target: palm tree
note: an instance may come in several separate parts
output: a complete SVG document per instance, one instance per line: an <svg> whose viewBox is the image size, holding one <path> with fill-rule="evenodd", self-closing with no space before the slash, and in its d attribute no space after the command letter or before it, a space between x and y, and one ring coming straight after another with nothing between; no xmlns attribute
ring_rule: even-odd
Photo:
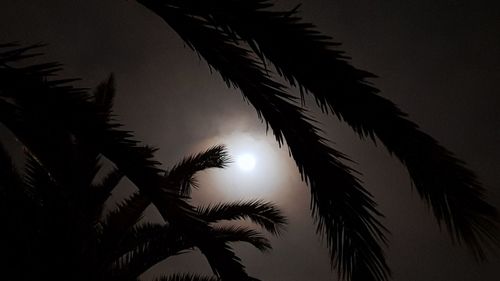
<svg viewBox="0 0 500 281"><path fill-rule="evenodd" d="M378 140L405 165L419 194L430 206L439 224L444 224L455 242L466 244L479 260L485 257L484 249L493 244L498 245L497 211L484 200L484 191L473 172L461 161L431 137L426 134L390 101L378 95L378 90L368 81L374 74L353 67L336 43L316 30L312 24L302 22L295 11L276 11L269 0L182 0L139 0L140 3L164 19L180 36L193 49L214 69L219 72L228 85L239 88L244 96L255 108L259 116L272 130L279 144L286 142L303 178L309 185L313 201L312 214L316 221L318 232L326 236L332 264L336 267L340 276L347 280L387 280L391 274L382 249L387 231L379 221L380 215L372 195L361 185L352 168L345 164L348 157L328 145L312 123L307 111L298 104L299 99L287 92L287 87L278 80L269 66L274 66L276 73L301 90L303 103L305 94L312 94L323 113L336 115L340 121L344 121L363 139ZM82 118L71 119L64 125L68 130L89 142L95 142L104 156L112 160L158 207L164 218L180 213L193 213L193 209L170 193L160 191L158 171L151 157L141 157L141 151L126 133L112 126L98 126L92 129L90 124L97 124L88 109L77 105ZM3 123L10 127L23 126L1 115ZM13 108L0 104L5 116L16 112ZM30 136L21 129L18 135L29 142ZM56 93L61 85L57 83L50 86ZM45 66L44 71L50 73L53 66ZM188 215L186 223L192 221Z"/></svg>
<svg viewBox="0 0 500 281"><path fill-rule="evenodd" d="M444 224L454 241L466 244L480 261L485 258L485 249L493 244L498 246L497 211L484 200L484 191L473 172L460 160L431 137L420 130L416 124L407 119L407 115L388 100L378 95L378 90L366 80L376 76L351 66L346 55L337 49L338 44L316 30L312 24L302 22L295 11L276 11L269 0L189 0L137 0L159 16L226 81L228 85L238 89L272 130L280 146L285 140L305 182L309 185L313 202L312 214L316 221L318 232L326 235L332 263L338 270L339 276L349 280L387 280L390 274L381 245L386 243L386 230L379 220L380 214L370 193L363 187L351 168L342 161L349 160L347 156L326 145L305 109L297 104L297 98L287 92L286 87L277 80L268 66L273 65L276 72L293 86L299 86L303 104L305 94L312 94L323 113L336 115L340 121L344 121L363 139L378 140L405 165L421 198L429 204L439 224Z"/></svg>
<svg viewBox="0 0 500 281"><path fill-rule="evenodd" d="M14 276L19 280L43 279L96 280L136 280L145 271L160 261L198 248L205 249L206 256L215 253L225 258L230 258L243 270L238 258L227 244L234 242L246 242L265 252L271 248L269 241L256 230L239 226L218 226L217 221L225 220L249 219L276 236L282 229L285 219L272 204L260 201L225 203L197 208L196 212L199 219L209 223L205 229L179 227L174 224L147 223L137 223L145 210L151 203L137 192L103 216L104 201L121 177L117 170L113 170L98 184L93 184L88 188L86 196L79 195L68 198L74 191L68 187L64 190L48 177L45 168L29 156L24 184L4 149L1 152L2 167L12 169L4 170L1 186L2 196L2 218L6 225L1 241L9 244L4 245L2 269L7 276ZM223 153L216 157L225 155L219 146L199 155ZM189 280L196 277L191 275L173 275L180 280ZM208 251L204 248L209 241L211 243Z"/></svg>
<svg viewBox="0 0 500 281"><path fill-rule="evenodd" d="M44 279L97 280L135 280L145 271L155 264L170 257L197 248L206 256L215 274L223 280L252 280L229 244L233 242L247 242L263 252L270 249L269 241L257 231L251 228L216 224L221 220L249 219L276 236L284 226L285 219L274 205L261 201L234 202L195 208L187 203L196 172L211 168L223 168L229 159L223 146L217 146L199 154L186 158L168 171L161 170L153 158L154 149L140 146L131 133L117 130L120 125L113 122L112 107L114 92L114 82L112 77L100 85L91 96L86 91L65 86L68 81L47 80L47 75L56 73L56 64L45 64L14 67L14 63L34 54L27 52L35 47L9 49L13 45L4 45L0 57L0 68L2 121L24 146L26 154L26 170L24 175L19 174L6 150L0 146L0 168L1 216L7 226L1 237L6 250L2 254L2 267L8 276L16 276L19 280ZM99 160L103 157L102 142L112 147L111 141L124 145L120 152L136 157L131 159L120 156L130 167L154 172L155 177L144 181L156 185L158 197L153 199L140 189L109 212L105 211L104 204L123 177L130 175L117 168L112 169L99 183L94 182L101 167ZM169 206L168 211L163 210L165 223L139 223L143 212L153 202L158 206ZM213 278L186 274L182 275L165 276L163 280L212 280ZM107 130L115 138L99 140L100 130ZM80 130L93 136L85 136Z"/></svg>

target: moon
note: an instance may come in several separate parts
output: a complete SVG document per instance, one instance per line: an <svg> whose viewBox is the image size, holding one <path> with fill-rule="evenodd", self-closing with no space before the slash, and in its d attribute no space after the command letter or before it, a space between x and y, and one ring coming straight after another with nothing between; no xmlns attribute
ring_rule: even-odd
<svg viewBox="0 0 500 281"><path fill-rule="evenodd" d="M253 154L249 153L245 153L240 155L239 155L236 162L238 166L241 170L249 172L250 171L254 170L254 169L256 165L256 158Z"/></svg>

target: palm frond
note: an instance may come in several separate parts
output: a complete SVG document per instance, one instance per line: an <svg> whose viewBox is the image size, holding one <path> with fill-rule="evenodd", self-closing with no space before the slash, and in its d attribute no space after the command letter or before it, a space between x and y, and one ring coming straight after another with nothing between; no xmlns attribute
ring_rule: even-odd
<svg viewBox="0 0 500 281"><path fill-rule="evenodd" d="M40 195L37 201L42 200L47 200L41 198L46 198L47 195L54 195L62 192L61 186L55 179L51 177L50 173L34 156L30 154L26 154L26 163L24 169L24 174L23 181L26 186L36 194Z"/></svg>
<svg viewBox="0 0 500 281"><path fill-rule="evenodd" d="M367 267L374 280L386 280L389 271L380 244L385 242L384 228L378 221L376 217L380 215L371 196L352 174L352 170L338 160L346 158L343 154L327 146L324 139L318 135L318 129L309 123L309 118L304 115L305 111L293 103L295 99L284 92L284 87L270 78L263 66L252 57L252 52L239 46L233 37L222 29L215 28L209 21L191 14L189 10L180 5L174 5L167 1L142 0L138 1L163 18L181 37L187 44L198 52L213 68L219 72L228 84L240 88L246 99L254 106L259 116L263 118L272 130L277 140L281 144L286 140L292 156L295 160L302 176L311 188L313 213L318 225L318 232L325 233L333 264L339 267L341 274L348 277L357 269Z"/></svg>
<svg viewBox="0 0 500 281"><path fill-rule="evenodd" d="M28 214L29 218L32 214L29 212L33 212L33 208L36 204L31 200L33 195L29 192L24 179L20 173L9 153L5 148L0 140L0 217L6 224L8 229L9 222L17 224L24 224L24 221L17 221L15 220L23 214ZM12 225L10 229L15 229Z"/></svg>
<svg viewBox="0 0 500 281"><path fill-rule="evenodd" d="M422 198L430 205L439 224L444 223L453 239L467 244L477 258L484 259L484 250L491 245L499 245L498 214L494 207L487 203L484 198L484 191L475 174L460 160L431 137L420 130L416 124L408 120L406 114L390 101L378 95L379 91L366 80L376 75L355 68L348 61L348 57L334 47L340 45L314 29L314 25L305 22L293 12L276 12L263 9L273 5L268 0L240 1L222 1L165 1L190 10L193 16L202 17L211 22L214 27L226 30L236 37L248 42L261 57L267 59L274 64L280 74L293 84L297 84L313 94L318 104L324 112L332 112L341 120L349 124L356 133L362 138L368 137L375 141L376 137L383 143L390 153L395 155L407 168L414 184Z"/></svg>
<svg viewBox="0 0 500 281"><path fill-rule="evenodd" d="M34 57L41 55L41 53L35 53L31 51L36 50L45 45L42 44L36 44L28 46L22 47L16 43L6 43L4 44L0 44L0 65L6 65L4 64L15 62Z"/></svg>
<svg viewBox="0 0 500 281"><path fill-rule="evenodd" d="M22 181L17 169L11 157L7 151L2 143L0 141L0 193L7 189L17 188L21 185Z"/></svg>
<svg viewBox="0 0 500 281"><path fill-rule="evenodd" d="M177 255L185 251L193 248L194 244L190 241L186 239L178 232L166 226L159 227L157 226L150 226L146 228L139 228L135 230L135 237L141 237L143 231L153 232L153 235L146 236L146 241L137 240L139 241L125 240L131 242L128 246L136 245L132 248L121 248L129 250L113 262L111 266L111 271L113 274L113 280L121 280L125 279L130 280L136 278L145 271L155 264L172 256Z"/></svg>
<svg viewBox="0 0 500 281"><path fill-rule="evenodd" d="M252 243L262 248L265 248L265 242L255 233L249 233L245 236L244 231L216 230L211 228L195 226L191 224L180 227L168 224L163 226L153 225L144 225L135 227L129 238L123 241L133 248L117 259L112 265L114 273L118 274L115 279L121 279L125 276L132 278L136 277L155 264L172 256L180 254L195 247L199 248L206 257L214 272L217 275L223 280L250 280L238 258L227 244L230 241L240 241L237 239L245 239L241 241Z"/></svg>
<svg viewBox="0 0 500 281"><path fill-rule="evenodd" d="M122 238L113 246L117 247L113 250L115 256L113 257L116 259L130 251L143 245L148 243L153 240L158 239L177 241L180 234L175 233L175 237L172 230L166 230L166 226L161 224L148 222L146 223L140 223L135 225L123 233Z"/></svg>
<svg viewBox="0 0 500 281"><path fill-rule="evenodd" d="M120 124L108 122L99 117L98 111L90 95L83 89L74 88L67 84L72 80L47 80L47 73L55 74L57 70L53 69L51 63L44 67L32 67L28 66L23 68L4 65L0 69L0 93L4 99L0 99L1 121L51 172L59 172L51 176L58 178L70 177L71 173L65 173L65 162L50 156L56 151L69 151L68 146L72 146L75 141L81 142L97 151L114 163L141 191L147 197L157 205L160 212L166 220L181 218L189 221L194 209L174 191L159 187L164 183L163 173L153 155L154 150L139 145L139 142L134 140L130 132L119 130ZM64 152L57 155L65 156Z"/></svg>
<svg viewBox="0 0 500 281"><path fill-rule="evenodd" d="M240 259L234 252L232 248L228 244L229 237L218 237L217 232L210 226L203 222L194 222L184 223L177 221L174 223L165 225L164 230L170 235L172 235L181 241L184 247L178 251L189 249L196 246L206 258L213 272L223 281L238 280L255 280L248 276ZM257 238L247 238L257 243Z"/></svg>
<svg viewBox="0 0 500 281"><path fill-rule="evenodd" d="M245 242L250 244L259 250L264 252L271 249L271 245L268 239L266 238L259 232L249 228L238 226L220 226L212 228L212 233L216 238L226 242Z"/></svg>
<svg viewBox="0 0 500 281"><path fill-rule="evenodd" d="M178 188L180 196L189 196L191 192L191 187L197 187L197 183L194 176L197 172L211 168L223 168L229 163L229 159L225 146L219 145L210 148L203 152L185 158L165 173L165 179L166 185L174 188Z"/></svg>
<svg viewBox="0 0 500 281"><path fill-rule="evenodd" d="M31 272L27 272L26 268L33 268L32 266L36 260L36 254L33 253L38 241L40 235L38 225L39 206L32 197L24 182L22 177L12 160L8 152L0 141L0 219L2 222L2 231L0 231L0 246L2 250L0 257L1 263L0 267L3 273L7 276L16 276L17 278L26 280L35 278ZM28 255L31 259L25 259Z"/></svg>
<svg viewBox="0 0 500 281"><path fill-rule="evenodd" d="M202 219L210 223L222 220L229 220L248 219L255 223L274 235L279 235L286 225L286 217L282 215L279 209L271 203L258 200L253 201L215 204L197 208L197 212Z"/></svg>
<svg viewBox="0 0 500 281"><path fill-rule="evenodd" d="M218 277L203 276L191 274L187 273L188 274L176 274L165 276L158 277L153 280L157 281L219 281Z"/></svg>
<svg viewBox="0 0 500 281"><path fill-rule="evenodd" d="M94 101L95 104L105 121L110 121L114 100L116 90L115 87L115 79L112 73L107 80L99 84L93 93Z"/></svg>
<svg viewBox="0 0 500 281"><path fill-rule="evenodd" d="M225 242L210 237L197 241L197 246L206 258L211 268L215 275L219 276L221 280L225 281L236 280L249 280L249 277L245 270L245 268L240 259L234 252L232 248Z"/></svg>
<svg viewBox="0 0 500 281"><path fill-rule="evenodd" d="M194 275L196 274L185 273L187 274L176 274L165 276L158 277L153 280L157 281L219 281L220 279L216 277L206 276ZM246 280L251 281L258 281L260 280L250 277Z"/></svg>
<svg viewBox="0 0 500 281"><path fill-rule="evenodd" d="M145 210L150 204L150 200L146 199L140 192L136 192L120 203L119 202L118 206L107 214L102 225L103 231L107 235L109 235L109 239L119 239L120 234L125 232L128 229L134 226L142 217L142 215Z"/></svg>

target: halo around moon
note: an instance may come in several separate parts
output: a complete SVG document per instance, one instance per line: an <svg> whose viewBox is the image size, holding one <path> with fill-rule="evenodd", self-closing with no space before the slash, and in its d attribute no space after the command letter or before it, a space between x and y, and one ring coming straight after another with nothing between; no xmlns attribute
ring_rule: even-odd
<svg viewBox="0 0 500 281"><path fill-rule="evenodd" d="M255 166L256 166L257 160L255 156L251 153L244 153L237 156L236 162L238 166L241 170L249 172L250 171L254 170Z"/></svg>

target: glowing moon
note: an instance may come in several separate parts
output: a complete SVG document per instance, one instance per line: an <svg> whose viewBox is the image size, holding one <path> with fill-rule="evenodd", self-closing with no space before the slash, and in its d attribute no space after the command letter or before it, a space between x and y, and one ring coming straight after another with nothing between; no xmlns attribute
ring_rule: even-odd
<svg viewBox="0 0 500 281"><path fill-rule="evenodd" d="M246 154L242 154L237 157L237 163L239 168L244 171L250 171L254 169L256 164L256 160L255 156L249 153L244 153Z"/></svg>
<svg viewBox="0 0 500 281"><path fill-rule="evenodd" d="M216 136L205 140L194 149L192 153L201 151L215 144L221 143L226 145L231 162L225 169L214 169L207 173L203 173L199 175L200 182L206 183L211 188L201 188L196 191L198 198L203 198L210 201L235 201L252 198L275 200L282 200L284 194L289 194L294 191L288 187L297 180L297 185L301 183L296 171L295 163L291 160L286 149L279 149L273 136L253 134L246 132L235 132L228 134Z"/></svg>

